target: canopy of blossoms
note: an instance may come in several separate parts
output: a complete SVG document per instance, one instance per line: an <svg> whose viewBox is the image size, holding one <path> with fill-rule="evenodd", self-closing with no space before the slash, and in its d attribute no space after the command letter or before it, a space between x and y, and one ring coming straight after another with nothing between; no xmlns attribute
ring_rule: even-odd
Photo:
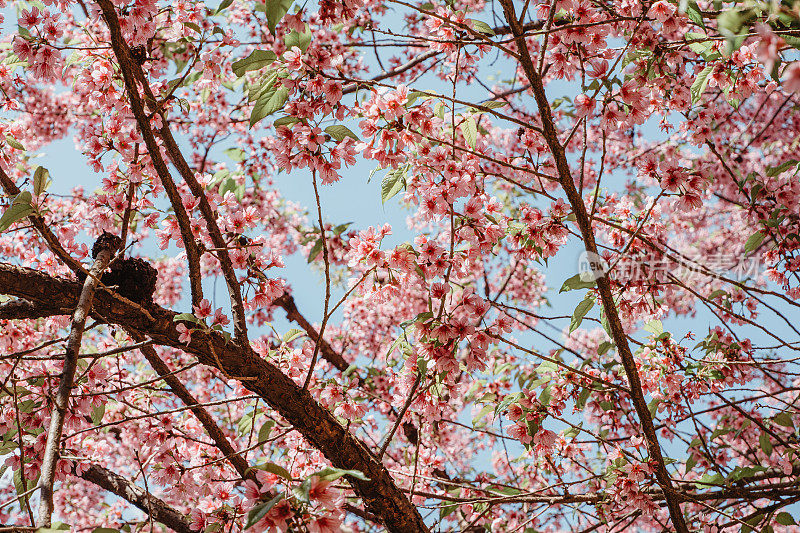
<svg viewBox="0 0 800 533"><path fill-rule="evenodd" d="M317 0L176 0L0 0L0 474L0 529L86 531L323 532L800 531L800 411L800 10L793 0ZM408 227L347 222L326 213L325 193L332 186L353 190L354 212L363 201L408 209ZM78 179L68 164L44 168L37 157L62 138L93 175ZM307 206L288 200L280 183L300 179L315 193ZM310 266L303 276L290 276L285 265L298 256ZM294 298L301 290L317 295L312 308ZM61 195L51 183L83 182Z"/></svg>

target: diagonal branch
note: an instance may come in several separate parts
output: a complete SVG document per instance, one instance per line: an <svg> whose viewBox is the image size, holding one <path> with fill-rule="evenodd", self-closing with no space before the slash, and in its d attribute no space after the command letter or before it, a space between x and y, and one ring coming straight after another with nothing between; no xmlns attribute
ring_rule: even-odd
<svg viewBox="0 0 800 533"><path fill-rule="evenodd" d="M47 243L50 250L76 274L86 272L85 267L78 260L74 258L65 250L56 237L47 225L43 217L39 213L28 214L28 218L36 229ZM21 192L14 182L2 168L0 168L0 184L7 194L11 196L16 196Z"/></svg>
<svg viewBox="0 0 800 533"><path fill-rule="evenodd" d="M344 372L350 366L340 354L334 350L326 340L320 336L316 329L299 311L292 296L288 293L285 293L272 303L284 309L287 315L287 319L296 323L302 328L311 339L320 344L320 352L324 358L339 370Z"/></svg>
<svg viewBox="0 0 800 533"><path fill-rule="evenodd" d="M148 492L119 475L101 466L91 463L86 469L76 471L76 475L124 499L137 507L157 521L165 525L178 533L192 533L192 529L183 514L171 507L163 501L149 494Z"/></svg>
<svg viewBox="0 0 800 533"><path fill-rule="evenodd" d="M244 307L238 280L224 239L217 223L216 216L209 203L204 190L197 180L171 133L166 117L158 105L140 65L132 59L129 48L122 35L119 20L114 6L110 0L98 0L111 35L112 47L119 63L128 93L131 97L130 103L140 130L152 137L152 127L144 112L143 103L136 88L136 79L140 82L151 111L160 117L162 126L159 131L171 161L189 187L192 193L199 201L199 205L213 244L219 251L217 256L230 296L236 341L243 346L248 346L246 319ZM161 159L160 151L152 149L148 143L148 149L152 158ZM190 245L186 242L187 252ZM186 234L181 236L186 241Z"/></svg>
<svg viewBox="0 0 800 533"><path fill-rule="evenodd" d="M603 273L596 280L604 312L608 320L613 340L618 350L631 390L631 398L641 424L649 456L655 463L655 475L664 492L670 514L675 530L682 533L688 531L680 504L679 493L674 488L662 454L651 416L645 399L637 367L629 346L613 297L608 277ZM534 65L524 37L524 31L520 22L517 18L512 0L500 0L505 17L511 28L517 44L521 65L531 85L540 115L545 139L555 161L560 183L575 214L586 251L597 255L598 251L589 217L582 199L575 186L563 146L559 142L558 135L542 79Z"/></svg>
<svg viewBox="0 0 800 533"><path fill-rule="evenodd" d="M193 305L198 305L202 298L203 291L201 282L200 265L200 253L192 232L190 220L181 200L180 194L174 182L167 166L161 154L160 148L152 132L148 118L145 114L141 97L136 86L135 80L130 76L123 76L126 90L130 101L130 105L154 168L163 186L173 208L187 255L192 301ZM113 48L123 50L117 57L123 72L128 71L133 68L134 63L129 51L122 38L117 21L116 31L111 30L111 39ZM117 20L113 7L109 2L105 2L100 5L108 5L113 18ZM104 7L104 16L106 11Z"/></svg>
<svg viewBox="0 0 800 533"><path fill-rule="evenodd" d="M187 405L203 426L209 436L228 461L236 470L243 479L250 479L257 482L254 471L250 469L246 460L233 447L213 418L191 393L177 376L171 371L167 365L158 355L153 347L148 345L138 348L159 376L163 378L174 394ZM142 342L145 338L136 332L131 332L131 336L138 342Z"/></svg>
<svg viewBox="0 0 800 533"><path fill-rule="evenodd" d="M189 345L182 342L174 320L177 313L154 305L145 310L141 307L103 292L97 294L93 309L105 321L149 337L156 343L181 349L196 356L201 363L217 368L233 376L238 376L243 386L261 397L300 432L308 442L323 453L334 467L361 471L369 480L364 480L348 476L348 480L363 501L368 511L380 518L387 530L393 533L428 533L429 530L418 511L395 483L388 471L366 445L341 425L329 411L321 406L308 391L304 390L270 362L259 357L249 346L243 347L226 341L225 337L215 332L194 331ZM36 304L46 302L57 307L76 305L80 290L78 283L55 277L23 267L0 263L0 286L6 294L26 299Z"/></svg>

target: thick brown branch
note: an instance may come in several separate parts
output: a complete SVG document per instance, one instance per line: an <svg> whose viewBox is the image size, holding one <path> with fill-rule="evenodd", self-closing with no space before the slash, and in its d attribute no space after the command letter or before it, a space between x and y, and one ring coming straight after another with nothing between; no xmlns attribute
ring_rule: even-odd
<svg viewBox="0 0 800 533"><path fill-rule="evenodd" d="M169 199L174 211L187 254L192 301L196 306L201 301L203 292L202 288L200 270L200 254L192 232L190 222L179 193L161 153L160 148L152 132L148 118L144 112L144 108L134 79L130 76L123 76L126 89L132 110L152 163ZM116 26L110 25L111 42L114 49L123 51L117 56L122 72L131 71L135 64L121 35L117 21ZM100 1L105 16L113 16L113 20L117 20L113 5L107 1Z"/></svg>
<svg viewBox="0 0 800 533"><path fill-rule="evenodd" d="M147 336L160 344L184 350L195 355L201 363L218 368L229 375L241 377L243 386L261 397L293 426L337 468L360 470L368 479L347 478L363 501L368 511L379 517L389 531L400 533L429 532L418 511L396 485L387 470L368 448L337 421L331 413L318 404L308 391L304 390L271 363L261 358L248 347L241 347L226 342L222 334L195 332L189 345L182 343L174 321L175 312L153 305L146 310L104 292L97 295L92 309L105 320ZM46 302L58 307L76 305L80 288L77 283L21 267L0 263L0 290L10 295L29 300L35 304Z"/></svg>
<svg viewBox="0 0 800 533"><path fill-rule="evenodd" d="M124 499L150 515L155 520L162 523L171 529L179 533L191 533L192 530L188 522L182 514L161 500L149 494L145 490L113 472L93 463L86 469L80 472L78 476Z"/></svg>
<svg viewBox="0 0 800 533"><path fill-rule="evenodd" d="M656 464L656 478L664 491L673 525L676 531L683 533L688 531L680 504L679 494L674 489L671 478L667 470L649 410L644 395L636 363L634 359L614 301L609 278L603 273L597 277L597 286L604 312L609 324L612 337L616 346L631 389L631 398L642 427L649 456ZM587 251L596 255L598 251L587 210L574 182L563 146L560 144L556 127L541 77L534 65L524 37L524 31L516 15L512 0L501 0L505 17L511 28L517 44L521 65L531 85L540 115L545 139L552 154L558 171L560 183L573 210Z"/></svg>
<svg viewBox="0 0 800 533"><path fill-rule="evenodd" d="M34 303L21 299L15 299L0 304L0 320L21 319L34 319L71 313L71 311L66 309L55 309L49 306L32 304Z"/></svg>
<svg viewBox="0 0 800 533"><path fill-rule="evenodd" d="M236 340L244 347L248 344L245 312L238 280L225 242L216 220L216 213L212 210L205 193L185 159L172 135L166 117L158 105L147 80L139 64L132 60L129 47L122 37L119 20L111 0L98 0L111 35L112 47L119 62L128 92L132 96L136 89L136 79L140 82L152 112L160 116L162 125L159 132L172 162L194 195L199 201L199 206L213 244L219 251L217 256L230 296ZM138 98L131 98L131 106L142 134L146 131L152 136L151 123L146 119L142 100ZM153 150L147 145L152 157L160 157L160 153L153 154ZM185 243L188 251L189 243ZM182 234L184 241L186 236Z"/></svg>

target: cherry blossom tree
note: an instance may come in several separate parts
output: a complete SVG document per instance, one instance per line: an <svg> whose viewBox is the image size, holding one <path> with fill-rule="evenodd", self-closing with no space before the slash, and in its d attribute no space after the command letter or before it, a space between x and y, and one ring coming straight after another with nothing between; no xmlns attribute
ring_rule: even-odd
<svg viewBox="0 0 800 533"><path fill-rule="evenodd" d="M3 33L0 51L0 180L4 201L0 223L0 473L0 520L3 530L281 532L794 531L799 512L800 290L800 11L793 0L455 0L416 2L401 0L226 0L214 5L197 0L1 0ZM325 213L325 189L346 186L360 203L374 186L381 183L373 202L409 208L408 228L349 223ZM52 193L51 182L68 180L71 169L39 166L37 156L65 137L96 176L66 195ZM284 262L299 254L310 264L303 281L320 297L313 310L300 304ZM304 206L287 200L279 183L288 175L313 187L315 200Z"/></svg>

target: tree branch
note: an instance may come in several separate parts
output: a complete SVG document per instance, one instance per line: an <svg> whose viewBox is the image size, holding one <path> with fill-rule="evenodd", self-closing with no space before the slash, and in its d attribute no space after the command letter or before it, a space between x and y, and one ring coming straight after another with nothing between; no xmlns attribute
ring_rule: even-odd
<svg viewBox="0 0 800 533"><path fill-rule="evenodd" d="M641 424L649 456L655 463L655 475L664 492L675 531L689 533L680 505L679 493L674 489L671 478L667 470L649 410L644 395L637 367L629 346L613 297L610 282L606 274L602 273L595 279L605 315L608 320L612 337L617 348L631 389L631 398ZM577 223L580 229L586 251L597 255L598 251L589 217L582 199L575 186L563 146L559 142L557 131L541 77L533 63L524 36L524 30L516 16L512 0L500 0L505 17L511 28L517 44L521 65L531 85L540 115L545 139L555 161L560 183L575 214Z"/></svg>
<svg viewBox="0 0 800 533"><path fill-rule="evenodd" d="M292 296L288 293L284 293L272 303L282 308L286 311L288 319L298 324L306 333L311 339L315 341L319 340L320 348L320 352L324 358L340 371L344 371L350 366L339 353L333 349L327 341L320 336L316 329L299 311Z"/></svg>
<svg viewBox="0 0 800 533"><path fill-rule="evenodd" d="M141 68L131 57L129 48L122 35L119 21L114 6L110 0L98 0L111 35L112 47L120 65L125 84L131 94L136 91L136 79L140 82L152 112L159 115L162 125L159 132L172 162L194 195L199 201L199 206L214 246L220 250L217 256L229 293L233 317L235 338L242 346L248 345L245 311L237 277L225 242L216 220L216 215L211 208L205 193L182 154L170 131L167 118L159 107ZM140 129L144 133L145 129L152 137L152 127L144 112L143 101L139 98L131 98L131 105ZM152 157L161 157L160 152L155 151L147 145ZM182 234L182 238L186 241L186 236ZM185 243L188 251L189 243Z"/></svg>
<svg viewBox="0 0 800 533"><path fill-rule="evenodd" d="M71 311L67 309L55 309L49 306L33 304L32 302L22 299L15 299L0 304L0 320L23 319L35 319L58 315L63 315L70 314Z"/></svg>
<svg viewBox="0 0 800 533"><path fill-rule="evenodd" d="M55 478L56 464L58 460L63 428L77 364L86 319L89 314L101 273L105 270L112 256L121 243L119 238L110 235L110 238L101 237L96 244L101 244L92 267L83 284L72 318L71 329L66 348L62 372L54 401L54 409L52 413L42 462L40 483L41 497L37 525L41 527L50 527L54 507L53 500L53 489Z"/></svg>
<svg viewBox="0 0 800 533"><path fill-rule="evenodd" d="M201 363L217 368L230 375L239 377L244 387L257 394L290 423L337 468L360 470L369 480L347 477L370 512L379 517L390 532L402 533L429 532L428 528L417 510L397 486L384 466L364 444L338 423L332 414L318 403L309 392L305 391L270 362L260 358L249 346L241 347L226 341L223 336L215 332L194 331L190 344L182 343L174 321L175 312L153 304L147 310L102 291L97 294L93 308L104 320L148 336L156 343L181 349L196 356ZM75 305L80 289L77 283L22 267L0 263L0 286L5 293L37 303L48 302L55 306Z"/></svg>
<svg viewBox="0 0 800 533"><path fill-rule="evenodd" d="M250 479L257 482L254 471L250 469L246 460L233 447L213 418L189 391L179 378L175 375L158 355L152 346L144 346L139 349L156 372L167 384L176 396L187 405L203 426L209 436L228 461L236 470L243 479ZM137 332L129 332L137 342L142 342L145 338Z"/></svg>
<svg viewBox="0 0 800 533"><path fill-rule="evenodd" d="M183 514L174 509L163 501L151 495L143 489L115 473L96 464L92 464L87 468L76 475L128 501L150 516L178 533L192 533L192 529Z"/></svg>
<svg viewBox="0 0 800 533"><path fill-rule="evenodd" d="M179 193L171 176L151 129L148 117L145 114L141 99L134 79L130 76L123 76L124 82L130 101L130 105L154 168L163 186L173 208L187 255L192 301L193 305L198 305L202 298L202 289L200 269L200 253L192 232L190 222ZM134 63L129 51L123 40L117 22L116 31L110 26L111 41L114 49L123 50L117 57L123 72L131 69ZM100 2L101 7L105 6L110 8L110 13L116 21L116 14L110 2ZM102 8L105 16L106 9Z"/></svg>

